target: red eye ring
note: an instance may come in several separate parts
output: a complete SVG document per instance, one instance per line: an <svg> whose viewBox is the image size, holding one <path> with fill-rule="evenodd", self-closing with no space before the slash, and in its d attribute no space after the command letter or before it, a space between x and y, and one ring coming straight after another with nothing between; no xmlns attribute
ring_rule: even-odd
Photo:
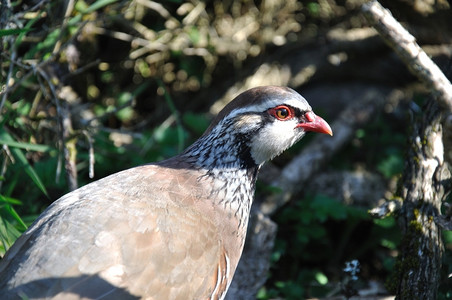
<svg viewBox="0 0 452 300"><path fill-rule="evenodd" d="M283 121L286 120L293 118L294 112L293 114L293 109L290 108L290 107L283 105L281 105L274 108L270 109L269 108L269 113L273 116L279 120Z"/></svg>

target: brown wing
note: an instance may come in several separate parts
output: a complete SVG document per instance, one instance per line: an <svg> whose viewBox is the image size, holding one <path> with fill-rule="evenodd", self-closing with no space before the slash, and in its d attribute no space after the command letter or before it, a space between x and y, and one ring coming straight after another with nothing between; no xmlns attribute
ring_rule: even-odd
<svg viewBox="0 0 452 300"><path fill-rule="evenodd" d="M4 299L16 299L18 294L34 298L83 298L134 299L144 297L148 299L207 299L213 293L221 296L228 282L223 279L228 268L227 256L224 252L214 218L204 211L197 210L197 205L206 195L196 182L196 175L191 172L168 174L163 174L158 166L149 165L118 173L77 190L56 201L15 244L0 263L0 293ZM211 299L222 298L216 296Z"/></svg>

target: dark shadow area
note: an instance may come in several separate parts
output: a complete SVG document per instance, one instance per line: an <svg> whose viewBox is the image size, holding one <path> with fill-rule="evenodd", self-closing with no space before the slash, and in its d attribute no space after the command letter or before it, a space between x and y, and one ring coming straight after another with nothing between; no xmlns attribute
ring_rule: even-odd
<svg viewBox="0 0 452 300"><path fill-rule="evenodd" d="M54 277L41 279L33 281L20 285L15 288L8 290L2 292L1 299L6 300L24 299L24 297L31 299L40 298L38 299L51 298L59 296L64 298L66 294L72 296L72 297L76 295L80 298L89 299L115 299L120 300L137 299L141 298L131 294L127 291L108 282L97 275L83 275L75 277Z"/></svg>

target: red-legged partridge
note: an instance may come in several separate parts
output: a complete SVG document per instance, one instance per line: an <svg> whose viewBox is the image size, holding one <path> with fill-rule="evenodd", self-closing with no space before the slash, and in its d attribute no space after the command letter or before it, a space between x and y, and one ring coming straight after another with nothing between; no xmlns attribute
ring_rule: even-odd
<svg viewBox="0 0 452 300"><path fill-rule="evenodd" d="M306 100L291 88L269 86L253 88L241 94L224 108L201 137L181 154L167 160L125 170L91 183L65 195L53 203L14 244L0 262L0 299L152 299L157 300L224 299L243 249L250 208L253 201L257 173L263 163L279 154L299 140L309 131L332 134L331 128L323 119L315 115Z"/></svg>

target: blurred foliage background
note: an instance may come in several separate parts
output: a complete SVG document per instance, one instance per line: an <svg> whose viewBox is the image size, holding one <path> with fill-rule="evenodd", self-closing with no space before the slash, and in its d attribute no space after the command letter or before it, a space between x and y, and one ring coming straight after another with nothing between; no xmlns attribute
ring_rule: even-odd
<svg viewBox="0 0 452 300"><path fill-rule="evenodd" d="M274 0L182 1L118 0L16 1L2 0L0 16L1 55L0 134L0 256L49 204L71 189L125 168L163 159L175 155L201 135L225 98L229 100L240 91L253 86L265 84L289 85L302 93L320 114L331 123L345 107L358 101L365 91L374 88L382 92L386 100L371 120L358 129L350 140L306 189L273 216L279 227L267 282L258 295L259 299L279 298L296 299L342 295L349 298L359 290L375 294L384 293L389 287L385 284L393 269L400 237L395 217L375 221L366 212L382 199L391 199L403 168L404 156L411 119L421 113L427 92L410 74L367 24L359 10L364 0ZM450 5L447 1L398 0L382 1L413 34L446 73L450 75L452 24ZM451 300L452 233L444 232L446 251L440 296ZM281 169L310 139L304 141L274 161L270 166ZM345 266L356 259L360 262L357 278ZM258 198L269 191L264 179L258 186Z"/></svg>

